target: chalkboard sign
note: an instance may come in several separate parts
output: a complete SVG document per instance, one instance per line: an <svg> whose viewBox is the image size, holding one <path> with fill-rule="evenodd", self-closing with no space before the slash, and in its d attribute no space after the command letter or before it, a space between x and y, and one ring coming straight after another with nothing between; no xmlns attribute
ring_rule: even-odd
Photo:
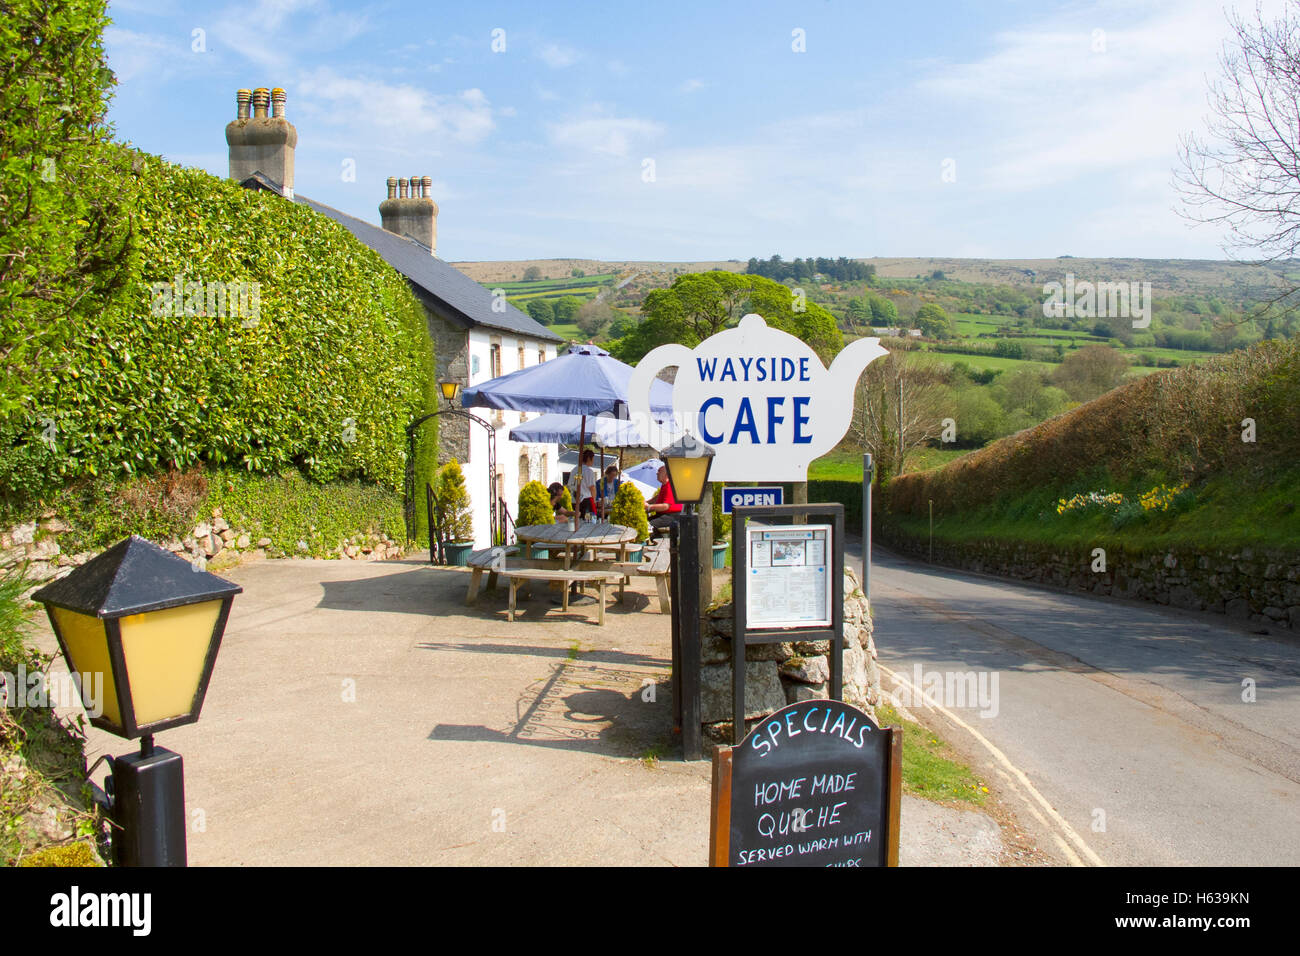
<svg viewBox="0 0 1300 956"><path fill-rule="evenodd" d="M793 704L762 720L736 748L721 748L715 755L710 860L714 866L896 866L901 788L901 728L879 728L866 713L841 701L817 699Z"/></svg>

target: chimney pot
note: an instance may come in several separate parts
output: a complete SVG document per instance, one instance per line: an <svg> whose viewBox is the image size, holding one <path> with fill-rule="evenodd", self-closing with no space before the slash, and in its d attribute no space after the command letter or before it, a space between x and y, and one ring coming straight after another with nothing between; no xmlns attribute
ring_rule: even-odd
<svg viewBox="0 0 1300 956"><path fill-rule="evenodd" d="M422 177L422 192L421 194L423 198L432 198L431 193L432 181L431 176L427 175Z"/></svg>
<svg viewBox="0 0 1300 956"><path fill-rule="evenodd" d="M387 182L387 198L392 199L397 198L397 181L396 177L388 177Z"/></svg>
<svg viewBox="0 0 1300 956"><path fill-rule="evenodd" d="M420 177L418 175L410 177L411 190L410 194L411 198L420 198L420 185L421 181Z"/></svg>
<svg viewBox="0 0 1300 956"><path fill-rule="evenodd" d="M294 157L297 141L297 130L284 116L285 91L278 87L273 90L263 88L237 90L238 118L226 126L226 138L229 148L229 174L231 179L242 183L257 172L279 185L281 195L293 199L294 171ZM267 120L269 106L274 99L276 123L249 121L254 119ZM254 115L249 115L250 102Z"/></svg>
<svg viewBox="0 0 1300 956"><path fill-rule="evenodd" d="M400 178L398 182L399 188L399 198L408 198L409 180L406 178Z"/></svg>

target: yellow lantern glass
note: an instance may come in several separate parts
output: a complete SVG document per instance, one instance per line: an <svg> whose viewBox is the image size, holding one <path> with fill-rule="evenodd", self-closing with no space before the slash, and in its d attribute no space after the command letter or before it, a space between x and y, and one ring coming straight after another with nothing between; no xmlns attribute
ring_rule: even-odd
<svg viewBox="0 0 1300 956"><path fill-rule="evenodd" d="M441 382L439 386L441 391L442 397L449 402L454 401L460 388L459 383L453 382Z"/></svg>
<svg viewBox="0 0 1300 956"><path fill-rule="evenodd" d="M143 726L184 716L191 711L203 672L207 653L222 604L220 599L141 614L125 616L119 620L123 655L130 687L136 723Z"/></svg>
<svg viewBox="0 0 1300 956"><path fill-rule="evenodd" d="M666 460L674 496L680 503L698 503L702 497L711 462L709 457L699 458L678 458Z"/></svg>
<svg viewBox="0 0 1300 956"><path fill-rule="evenodd" d="M52 607L49 612L61 638L70 672L81 676L76 685L82 690L83 704L89 712L95 703L85 699L85 689L91 685L92 675L102 689L102 718L116 728L115 732L122 733L122 720L114 672L112 666L104 620L58 607Z"/></svg>

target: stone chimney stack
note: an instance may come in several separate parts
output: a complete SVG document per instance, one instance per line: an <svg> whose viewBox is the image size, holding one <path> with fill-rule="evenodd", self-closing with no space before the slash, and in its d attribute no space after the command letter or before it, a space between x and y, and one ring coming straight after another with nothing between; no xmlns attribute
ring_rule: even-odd
<svg viewBox="0 0 1300 956"><path fill-rule="evenodd" d="M245 89L237 90L237 118L226 126L226 137L229 148L229 176L240 183L257 171L281 187L281 194L292 200L294 193L294 155L297 139L296 129L285 117L285 90L259 88L252 91ZM249 116L250 103L253 112Z"/></svg>
<svg viewBox="0 0 1300 956"><path fill-rule="evenodd" d="M414 239L429 248L431 255L436 254L436 240L438 207L431 198L432 178L428 175L405 178L388 177L387 182L387 198L379 204L382 226L387 231Z"/></svg>

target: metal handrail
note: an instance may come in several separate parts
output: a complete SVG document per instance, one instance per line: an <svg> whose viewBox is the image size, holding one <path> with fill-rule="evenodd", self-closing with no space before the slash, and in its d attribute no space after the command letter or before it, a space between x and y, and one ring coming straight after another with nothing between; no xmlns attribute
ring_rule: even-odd
<svg viewBox="0 0 1300 956"><path fill-rule="evenodd" d="M445 556L442 552L442 543L436 523L434 502L435 498L434 491L431 484L426 483L426 495L427 523L429 538L430 561L431 565L445 564Z"/></svg>

